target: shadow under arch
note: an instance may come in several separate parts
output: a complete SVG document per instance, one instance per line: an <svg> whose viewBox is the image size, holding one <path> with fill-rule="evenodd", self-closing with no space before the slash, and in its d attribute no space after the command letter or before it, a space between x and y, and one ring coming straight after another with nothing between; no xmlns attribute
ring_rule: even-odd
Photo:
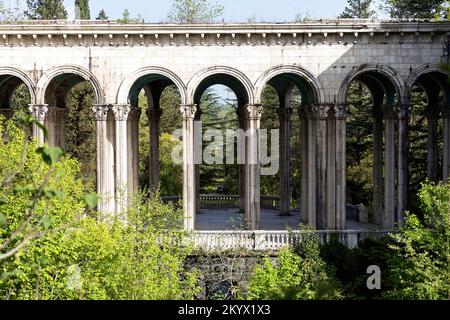
<svg viewBox="0 0 450 320"><path fill-rule="evenodd" d="M140 90L147 84L156 81L163 81L167 83L173 83L177 88L180 94L182 104L186 104L186 86L180 78L173 72L166 68L151 66L140 68L123 80L119 88L117 96L117 104L131 104L134 97L138 95Z"/></svg>
<svg viewBox="0 0 450 320"><path fill-rule="evenodd" d="M383 65L367 64L363 64L350 72L345 78L340 87L338 95L338 102L345 104L347 100L348 93L350 85L354 80L364 80L360 77L365 75L371 77L379 83L383 88L386 95L386 104L393 104L396 97L398 103L404 102L406 95L404 81L396 71L390 67Z"/></svg>
<svg viewBox="0 0 450 320"><path fill-rule="evenodd" d="M435 94L442 90L443 94L444 102L446 105L450 103L450 93L449 78L441 69L438 64L425 64L415 69L410 75L406 81L407 97L410 102L413 87L417 83L421 85L427 93L428 96L434 93Z"/></svg>
<svg viewBox="0 0 450 320"><path fill-rule="evenodd" d="M201 96L206 89L213 85L220 84L229 87L237 95L238 105L251 104L255 101L254 96L254 88L251 82L245 74L238 70L230 67L222 66L213 66L200 71L193 76L189 82L187 91L189 97L187 102L191 104L198 103L200 100Z"/></svg>
<svg viewBox="0 0 450 320"><path fill-rule="evenodd" d="M0 86L8 85L9 96L4 96L1 100L7 99L7 104L9 104L10 97L15 90L20 84L24 83L28 89L30 96L30 103L35 105L36 101L36 86L33 80L29 77L27 73L17 68L11 67L0 67ZM3 100L0 107L5 107Z"/></svg>
<svg viewBox="0 0 450 320"><path fill-rule="evenodd" d="M60 83L64 81L68 82L69 85L74 85L82 81L86 81L90 82L93 88L96 104L104 104L104 94L100 83L93 73L86 69L80 66L72 65L66 65L64 66L58 66L48 70L44 73L40 79L37 84L37 102L44 104L46 100L46 95L48 87L55 81Z"/></svg>
<svg viewBox="0 0 450 320"><path fill-rule="evenodd" d="M261 102L261 97L265 86L268 84L275 88L283 86L282 82L292 82L300 91L302 98L302 104L322 103L325 101L323 88L321 82L308 70L300 66L294 65L279 65L268 70L260 76L255 85L256 91L255 96L257 104Z"/></svg>

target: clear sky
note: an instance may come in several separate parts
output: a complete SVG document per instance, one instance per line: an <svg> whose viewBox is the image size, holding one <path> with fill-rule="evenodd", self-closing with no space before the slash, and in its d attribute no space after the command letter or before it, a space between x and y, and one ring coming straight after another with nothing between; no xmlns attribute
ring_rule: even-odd
<svg viewBox="0 0 450 320"><path fill-rule="evenodd" d="M306 14L311 18L334 18L340 14L347 4L347 0L217 0L213 1L223 5L225 9L225 22L246 22L249 18L253 18L257 21L277 22L292 21L299 13L303 18ZM145 22L163 22L167 16L171 6L171 1L167 0L128 0L124 1L116 0L90 0L91 17L96 18L99 11L103 8L111 19L116 19L121 17L124 9L128 9L132 17L136 17L139 13L145 20ZM74 0L63 0L69 12L70 17L74 16L73 12Z"/></svg>

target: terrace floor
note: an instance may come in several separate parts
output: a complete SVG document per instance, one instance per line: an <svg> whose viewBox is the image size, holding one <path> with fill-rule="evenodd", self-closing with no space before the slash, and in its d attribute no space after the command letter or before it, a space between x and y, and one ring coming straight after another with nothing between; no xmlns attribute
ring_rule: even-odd
<svg viewBox="0 0 450 320"><path fill-rule="evenodd" d="M239 209L202 209L199 214L196 215L196 230L205 231L228 230L236 230L243 229L245 215L239 213ZM295 230L299 229L299 223L300 219L298 211L293 211L289 217L279 216L279 212L276 210L265 209L261 211L261 230L285 230L290 229ZM347 223L347 230L379 230L378 226L371 224L365 224L348 220Z"/></svg>

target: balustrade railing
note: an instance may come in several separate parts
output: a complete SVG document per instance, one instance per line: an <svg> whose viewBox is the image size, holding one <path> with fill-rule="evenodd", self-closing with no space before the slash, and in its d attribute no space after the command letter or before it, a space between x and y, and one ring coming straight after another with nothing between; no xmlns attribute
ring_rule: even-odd
<svg viewBox="0 0 450 320"><path fill-rule="evenodd" d="M224 250L236 248L242 248L259 251L277 251L288 246L292 246L296 243L303 241L307 237L317 237L322 245L328 243L333 239L337 239L341 243L351 249L356 248L360 241L367 238L373 238L378 239L388 234L390 231L364 231L360 230L330 231L324 231L197 231L193 233L194 246L199 249L216 250Z"/></svg>

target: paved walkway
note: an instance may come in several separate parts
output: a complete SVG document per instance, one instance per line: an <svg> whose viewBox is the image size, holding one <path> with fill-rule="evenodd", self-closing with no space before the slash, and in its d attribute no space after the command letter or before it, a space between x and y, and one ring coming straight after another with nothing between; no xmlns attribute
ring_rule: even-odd
<svg viewBox="0 0 450 320"><path fill-rule="evenodd" d="M225 209L209 210L203 209L200 213L196 215L196 230L206 230L210 231L219 230L238 230L243 228L245 216L239 213L237 209ZM290 229L294 230L299 229L299 223L300 219L298 211L292 212L292 216L287 217L279 216L278 210L262 210L261 215L261 230L285 230ZM364 224L352 221L347 221L347 230L377 230L378 226L371 224Z"/></svg>

